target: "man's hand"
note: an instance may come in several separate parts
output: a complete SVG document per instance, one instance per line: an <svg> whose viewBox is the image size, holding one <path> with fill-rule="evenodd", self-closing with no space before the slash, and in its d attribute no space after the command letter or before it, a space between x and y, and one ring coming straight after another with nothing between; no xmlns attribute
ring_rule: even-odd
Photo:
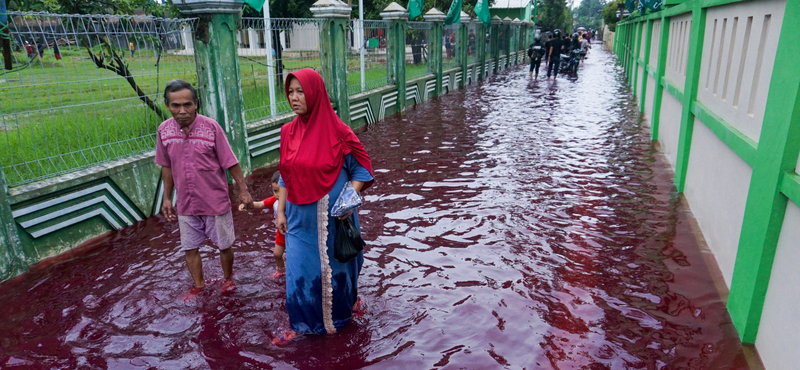
<svg viewBox="0 0 800 370"><path fill-rule="evenodd" d="M238 198L241 204L240 206L244 206L247 209L253 208L252 207L253 200L248 190L244 189L240 190Z"/></svg>
<svg viewBox="0 0 800 370"><path fill-rule="evenodd" d="M286 215L278 211L278 214L276 220L276 224L277 228L281 233L285 235L287 232L288 227Z"/></svg>
<svg viewBox="0 0 800 370"><path fill-rule="evenodd" d="M164 216L168 222L173 222L177 220L176 210L175 209L170 199L164 198L162 204L161 211Z"/></svg>

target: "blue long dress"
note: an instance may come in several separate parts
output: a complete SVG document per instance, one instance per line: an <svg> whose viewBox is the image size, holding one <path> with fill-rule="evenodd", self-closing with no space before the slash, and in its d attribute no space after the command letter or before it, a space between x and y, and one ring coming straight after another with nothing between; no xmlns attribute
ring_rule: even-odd
<svg viewBox="0 0 800 370"><path fill-rule="evenodd" d="M336 237L335 219L330 216L330 211L343 187L347 181L369 181L374 178L355 158L351 153L345 156L345 162L334 187L327 195L314 203L299 205L287 201L286 212L288 227L286 238L286 308L289 314L291 329L299 333L331 334L349 322L352 314L351 310L357 296L357 281L363 262L363 252L347 263L340 263L334 257L334 241ZM360 230L358 216L354 212L353 217L356 227ZM278 185L285 187L282 177Z"/></svg>

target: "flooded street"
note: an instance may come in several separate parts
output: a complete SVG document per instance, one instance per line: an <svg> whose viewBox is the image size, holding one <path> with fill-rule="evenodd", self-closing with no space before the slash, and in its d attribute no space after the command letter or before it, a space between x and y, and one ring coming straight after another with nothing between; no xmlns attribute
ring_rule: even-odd
<svg viewBox="0 0 800 370"><path fill-rule="evenodd" d="M108 236L80 256L32 272L0 286L0 367L14 369L358 369L747 369L741 346L672 183L672 172L650 142L648 132L613 57L596 45L576 78L529 81L527 67L507 70L481 83L427 102L377 123L359 136L372 158L377 183L367 191L360 218L366 246L359 293L367 305L366 313L333 336L308 336L278 348L269 342L277 333L288 328L284 281L269 278L276 268L271 252L275 233L272 212L234 213L237 232L235 271L237 292L227 295L220 292L222 272L214 248L202 248L206 278L218 280L192 302L178 298L191 287L176 224L155 217ZM269 197L271 169L259 170L250 180L254 199Z"/></svg>

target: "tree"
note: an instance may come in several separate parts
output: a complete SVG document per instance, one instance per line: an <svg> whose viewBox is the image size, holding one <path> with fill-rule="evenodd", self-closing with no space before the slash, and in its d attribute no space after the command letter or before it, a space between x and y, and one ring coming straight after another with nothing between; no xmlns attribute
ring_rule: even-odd
<svg viewBox="0 0 800 370"><path fill-rule="evenodd" d="M608 27L611 32L615 32L615 26L619 19L617 12L622 12L626 10L625 0L613 0L604 7L602 14L604 22Z"/></svg>
<svg viewBox="0 0 800 370"><path fill-rule="evenodd" d="M540 7L541 12L538 20L541 27L544 31L559 29L565 32L570 32L572 27L572 19L569 15L569 11L565 0L542 0L540 3L541 9Z"/></svg>
<svg viewBox="0 0 800 370"><path fill-rule="evenodd" d="M374 19L379 20L383 18L379 15L391 2L396 0L364 0L364 19ZM431 9L435 7L446 14L452 4L453 0L425 0L422 15L414 19L409 19L413 21L420 21L424 20L423 15ZM474 17L474 10L477 0L463 0L462 11ZM357 0L351 0L354 5L353 8L352 18L358 18L358 13ZM408 1L398 1L398 3L405 7ZM490 0L490 4L494 2L494 0Z"/></svg>
<svg viewBox="0 0 800 370"><path fill-rule="evenodd" d="M310 8L316 0L296 0L292 1L280 0L268 0L270 3L270 16L273 18L309 18L313 17ZM407 0L363 0L364 8L364 18L372 20L382 20L380 14L391 2L396 1L404 7L407 5ZM423 8L423 15L432 8L435 7L445 13L449 10L453 0L425 0ZM477 0L463 0L462 10L474 18L474 10ZM262 17L264 13L256 11L246 3L243 8L243 16L248 17ZM344 0L352 6L351 18L356 19L359 17L358 0ZM415 19L410 20L422 21L424 17L420 16ZM490 4L495 2L490 0Z"/></svg>
<svg viewBox="0 0 800 370"><path fill-rule="evenodd" d="M270 18L312 18L313 14L311 13L310 8L316 0L296 0L292 1L280 0L268 0L269 4ZM263 11L257 11L246 3L243 8L243 17L263 17Z"/></svg>
<svg viewBox="0 0 800 370"><path fill-rule="evenodd" d="M603 10L605 3L601 0L583 0L580 5L576 8L575 13L577 17L578 26L580 26L592 29L599 29L601 26L601 16L600 12Z"/></svg>
<svg viewBox="0 0 800 370"><path fill-rule="evenodd" d="M164 1L164 4L151 0L8 0L8 9L22 11L44 11L52 13L69 14L133 14L138 10L142 10L147 14L164 15L165 11L169 13L176 12L171 0Z"/></svg>

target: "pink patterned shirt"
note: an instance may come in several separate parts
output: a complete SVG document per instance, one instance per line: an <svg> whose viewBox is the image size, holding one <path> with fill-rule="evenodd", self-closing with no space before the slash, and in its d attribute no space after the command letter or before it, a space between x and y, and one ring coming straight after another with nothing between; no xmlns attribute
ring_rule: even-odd
<svg viewBox="0 0 800 370"><path fill-rule="evenodd" d="M197 114L195 120L190 125L187 135L173 117L165 121L157 129L157 141L155 163L163 167L171 167L176 193L176 207L178 215L205 216L221 215L230 211L231 207L225 170L239 163L229 144L225 133L216 121L203 115Z"/></svg>

